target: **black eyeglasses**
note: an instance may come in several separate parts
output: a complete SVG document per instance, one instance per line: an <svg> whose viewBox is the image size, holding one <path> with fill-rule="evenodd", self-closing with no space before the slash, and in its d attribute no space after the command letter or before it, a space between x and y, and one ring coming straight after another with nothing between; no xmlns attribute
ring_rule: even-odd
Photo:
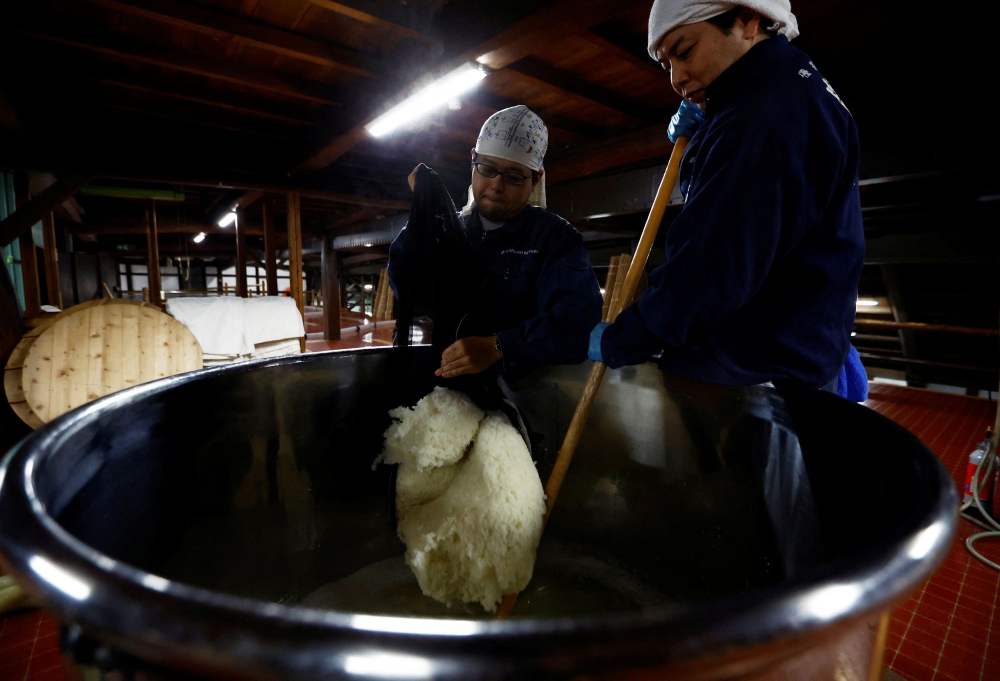
<svg viewBox="0 0 1000 681"><path fill-rule="evenodd" d="M523 184L525 180L530 179L534 182L537 178L537 171L532 171L531 176L525 176L513 171L500 172L497 168L477 161L472 161L472 166L478 173L484 177L492 179L500 175L505 183L512 186L519 186Z"/></svg>

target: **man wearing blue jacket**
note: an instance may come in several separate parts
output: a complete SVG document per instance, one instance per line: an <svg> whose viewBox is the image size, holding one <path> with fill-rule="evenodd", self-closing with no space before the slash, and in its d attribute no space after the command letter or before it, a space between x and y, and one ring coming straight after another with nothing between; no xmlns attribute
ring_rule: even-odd
<svg viewBox="0 0 1000 681"><path fill-rule="evenodd" d="M808 56L788 43L798 33L788 0L748 0L741 6L710 0L656 0L650 14L648 50L670 72L673 88L685 99L671 124L672 136L692 137L681 166L680 187L687 200L666 234L667 263L651 272L649 289L612 324L598 324L591 333L590 357L614 368L644 362L656 355L663 371L714 384L731 385L783 382L834 390L848 353L865 248L857 180L859 157L858 133L850 112Z"/></svg>
<svg viewBox="0 0 1000 681"><path fill-rule="evenodd" d="M543 159L548 145L548 132L542 120L522 104L495 113L483 126L472 153L472 179L468 203L460 214L468 239L480 257L486 276L478 295L478 305L459 328L457 341L445 349L437 375L444 378L481 373L497 365L507 374L520 374L549 365L578 363L586 360L588 331L601 319L602 297L580 234L565 220L545 210ZM391 245L388 269L392 289L398 293L398 259L406 244L406 228ZM456 286L480 285L476 282L455 282Z"/></svg>

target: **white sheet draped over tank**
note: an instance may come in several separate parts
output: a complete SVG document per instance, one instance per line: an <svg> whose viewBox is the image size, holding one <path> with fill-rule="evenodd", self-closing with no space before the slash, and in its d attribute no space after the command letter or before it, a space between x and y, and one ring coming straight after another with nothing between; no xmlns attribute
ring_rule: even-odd
<svg viewBox="0 0 1000 681"><path fill-rule="evenodd" d="M204 353L204 363L208 366L265 357L300 353L299 339L305 335L302 318L293 299L284 297L262 297L245 299L232 297L168 299L166 311L187 326L199 341Z"/></svg>

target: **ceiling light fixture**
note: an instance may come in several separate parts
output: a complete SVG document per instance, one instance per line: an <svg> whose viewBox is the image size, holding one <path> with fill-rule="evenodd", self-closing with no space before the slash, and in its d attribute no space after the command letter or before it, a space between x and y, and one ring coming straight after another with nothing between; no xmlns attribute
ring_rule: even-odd
<svg viewBox="0 0 1000 681"><path fill-rule="evenodd" d="M193 239L194 243L200 243L204 241L206 237L206 233L202 232L199 232Z"/></svg>
<svg viewBox="0 0 1000 681"><path fill-rule="evenodd" d="M486 70L477 64L466 63L412 95L377 118L366 126L366 130L374 137L382 137L448 103L478 85L487 74Z"/></svg>
<svg viewBox="0 0 1000 681"><path fill-rule="evenodd" d="M858 298L856 304L857 307L874 307L879 305L878 300L868 299L864 299Z"/></svg>
<svg viewBox="0 0 1000 681"><path fill-rule="evenodd" d="M364 290L368 291L372 290L373 286L374 285L369 284L365 284L364 286Z"/></svg>
<svg viewBox="0 0 1000 681"><path fill-rule="evenodd" d="M220 227L226 227L236 221L237 215L235 211L227 213L217 222Z"/></svg>

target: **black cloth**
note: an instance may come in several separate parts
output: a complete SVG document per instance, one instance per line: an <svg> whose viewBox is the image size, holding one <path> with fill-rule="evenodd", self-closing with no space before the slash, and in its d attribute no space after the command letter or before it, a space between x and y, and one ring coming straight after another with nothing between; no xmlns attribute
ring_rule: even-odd
<svg viewBox="0 0 1000 681"><path fill-rule="evenodd" d="M542 209L528 206L498 229L485 232L477 210L460 220L466 244L471 244L477 263L474 277L467 273L451 282L450 289L470 298L468 313L457 327L454 337L497 335L503 354L502 369L505 374L516 375L548 365L578 363L586 360L589 332L601 319L602 297L580 234L565 220ZM409 223L391 245L388 269L391 287L398 295L406 289L403 266L416 236Z"/></svg>

